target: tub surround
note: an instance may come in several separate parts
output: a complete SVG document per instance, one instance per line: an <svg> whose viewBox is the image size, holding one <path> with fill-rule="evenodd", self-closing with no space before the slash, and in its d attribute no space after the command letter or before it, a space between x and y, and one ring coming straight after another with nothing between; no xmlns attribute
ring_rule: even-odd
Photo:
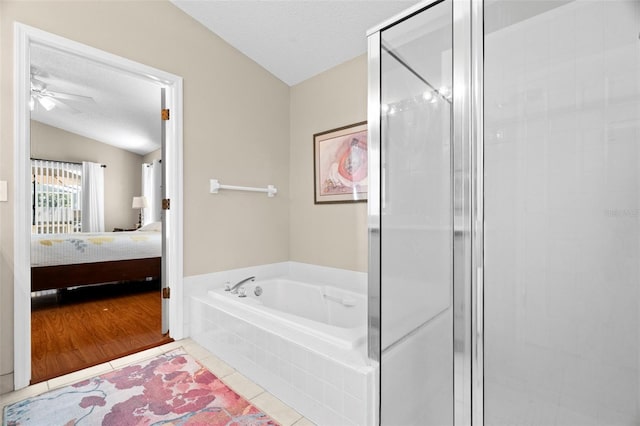
<svg viewBox="0 0 640 426"><path fill-rule="evenodd" d="M364 425L374 422L376 366L371 364L366 355L364 340L356 339L353 348L331 343L311 335L295 325L295 317L291 315L288 322L266 314L256 309L246 309L243 305L255 305L256 300L243 300L228 296L222 289L227 281L234 283L253 275L257 276L254 285L275 283L274 277L284 277L292 281L300 281L317 286L327 286L325 291L364 296L366 287L366 274L293 262L280 263L217 273L185 279L185 289L188 294L189 330L192 338L311 420L319 424ZM366 331L366 308L362 307L362 331Z"/></svg>
<svg viewBox="0 0 640 426"><path fill-rule="evenodd" d="M185 277L183 282L184 290L184 325L185 335L189 336L190 317L189 313L191 296L206 296L208 291L224 287L227 282L233 284L250 276L254 276L260 280L286 276L292 279L309 283L320 283L363 294L367 294L367 273L290 261L241 268Z"/></svg>
<svg viewBox="0 0 640 426"><path fill-rule="evenodd" d="M190 336L190 317L189 312L191 308L191 300L192 296L204 297L209 290L213 290L217 288L224 288L226 283L235 283L249 276L255 276L261 279L268 279L287 275L289 270L289 262L276 263L235 269L193 276L185 277L183 282L184 306L184 330L186 336Z"/></svg>
<svg viewBox="0 0 640 426"><path fill-rule="evenodd" d="M336 287L305 283L282 278L259 280L244 284L240 290L245 296L222 289L210 290L208 295L216 305L228 312L235 311L244 319L249 315L255 317L258 324L271 320L281 323L290 330L291 340L299 341L309 335L322 346L330 345L351 351L364 344L366 339L366 326L367 304L366 295L343 290ZM275 328L269 327L272 332L276 332Z"/></svg>

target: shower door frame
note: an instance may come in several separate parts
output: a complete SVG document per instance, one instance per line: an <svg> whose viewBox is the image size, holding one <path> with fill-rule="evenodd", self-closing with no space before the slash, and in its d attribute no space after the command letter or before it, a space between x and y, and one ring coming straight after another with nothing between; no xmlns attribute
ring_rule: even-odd
<svg viewBox="0 0 640 426"><path fill-rule="evenodd" d="M483 16L484 0L448 0L453 2L453 116L452 129L453 167L451 179L453 195L453 314L454 369L453 373L454 425L483 425L483 352L484 348L483 309L484 186L483 177L483 47L484 39ZM381 178L380 174L381 134L381 32L416 14L422 13L441 0L425 0L368 31L368 78L369 165L368 230L369 239L368 310L368 354L370 359L379 363L381 359L381 242L380 216ZM381 373L378 373L377 425L380 423Z"/></svg>

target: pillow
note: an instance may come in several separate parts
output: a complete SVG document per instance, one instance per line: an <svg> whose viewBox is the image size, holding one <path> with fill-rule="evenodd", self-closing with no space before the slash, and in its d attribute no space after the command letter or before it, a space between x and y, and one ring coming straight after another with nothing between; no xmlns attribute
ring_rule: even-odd
<svg viewBox="0 0 640 426"><path fill-rule="evenodd" d="M162 230L162 223L163 222L160 221L156 222L152 222L139 228L138 231L147 232L161 232Z"/></svg>

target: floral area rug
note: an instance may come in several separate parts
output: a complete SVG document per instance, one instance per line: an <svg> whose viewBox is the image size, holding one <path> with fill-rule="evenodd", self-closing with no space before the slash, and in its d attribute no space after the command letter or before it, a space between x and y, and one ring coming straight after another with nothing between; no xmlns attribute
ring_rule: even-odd
<svg viewBox="0 0 640 426"><path fill-rule="evenodd" d="M96 377L9 405L4 409L3 426L31 425L110 425L117 426L140 425L278 425L274 421L230 389L214 375L181 349L177 349L141 363L125 367Z"/></svg>

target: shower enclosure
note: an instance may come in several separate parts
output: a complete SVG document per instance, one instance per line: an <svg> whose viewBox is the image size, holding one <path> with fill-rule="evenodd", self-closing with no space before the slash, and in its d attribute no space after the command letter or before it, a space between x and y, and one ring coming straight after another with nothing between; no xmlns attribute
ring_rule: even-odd
<svg viewBox="0 0 640 426"><path fill-rule="evenodd" d="M369 356L380 364L377 419L381 425L640 425L640 3L636 0L444 0L423 2L369 32L369 114Z"/></svg>

